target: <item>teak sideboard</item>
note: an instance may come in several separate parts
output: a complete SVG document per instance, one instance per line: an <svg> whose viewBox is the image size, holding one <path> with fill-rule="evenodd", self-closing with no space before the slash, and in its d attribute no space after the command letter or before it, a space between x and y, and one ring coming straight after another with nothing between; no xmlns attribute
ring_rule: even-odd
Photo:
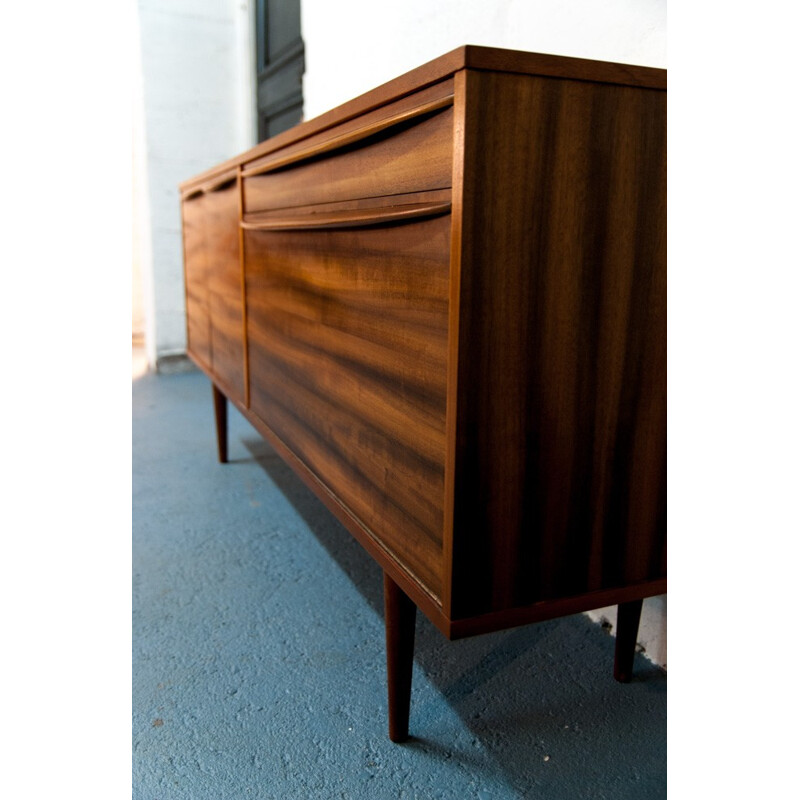
<svg viewBox="0 0 800 800"><path fill-rule="evenodd" d="M666 72L662 70L465 45L181 184L189 355L212 381L220 462L227 459L227 400L234 404L384 569L390 736L396 742L407 737L416 607L451 640L618 603L615 677L630 678L642 599L666 592Z"/></svg>

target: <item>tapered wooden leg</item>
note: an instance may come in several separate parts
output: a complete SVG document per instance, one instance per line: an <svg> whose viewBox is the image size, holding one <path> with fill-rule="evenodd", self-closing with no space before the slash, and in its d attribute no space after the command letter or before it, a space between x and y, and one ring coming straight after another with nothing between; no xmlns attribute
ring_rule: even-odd
<svg viewBox="0 0 800 800"><path fill-rule="evenodd" d="M642 599L618 605L614 672L614 676L617 681L626 683L631 681L634 656L642 606Z"/></svg>
<svg viewBox="0 0 800 800"><path fill-rule="evenodd" d="M408 731L415 632L416 606L385 572L384 575L384 588L389 722L389 739L394 742L403 742L408 738Z"/></svg>
<svg viewBox="0 0 800 800"><path fill-rule="evenodd" d="M227 399L221 391L212 382L214 408L217 438L218 456L220 463L227 463L228 459L227 424Z"/></svg>

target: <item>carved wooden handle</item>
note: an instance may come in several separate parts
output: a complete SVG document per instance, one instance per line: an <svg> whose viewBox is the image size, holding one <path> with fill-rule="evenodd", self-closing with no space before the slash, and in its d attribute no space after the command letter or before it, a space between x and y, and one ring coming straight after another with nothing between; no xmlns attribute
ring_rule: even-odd
<svg viewBox="0 0 800 800"><path fill-rule="evenodd" d="M275 215L255 221L251 219L240 223L244 230L264 231L310 230L323 229L337 229L378 225L393 222L401 222L420 218L437 216L451 212L451 202L438 202L436 203L420 203L386 207L301 214L279 216Z"/></svg>
<svg viewBox="0 0 800 800"><path fill-rule="evenodd" d="M304 149L283 156L279 155L274 159L242 172L242 177L250 177L273 171L301 161L307 160L316 156L334 151L361 140L372 136L394 126L453 104L453 95L450 94L397 114L335 137L326 141L312 145Z"/></svg>
<svg viewBox="0 0 800 800"><path fill-rule="evenodd" d="M238 173L238 169L232 171L228 171L219 175L204 183L193 187L182 195L182 200L186 201L204 194L221 190L236 181Z"/></svg>
<svg viewBox="0 0 800 800"><path fill-rule="evenodd" d="M201 188L204 193L208 193L218 191L226 187L236 181L238 170L233 172L229 172L216 177L210 181L202 185Z"/></svg>

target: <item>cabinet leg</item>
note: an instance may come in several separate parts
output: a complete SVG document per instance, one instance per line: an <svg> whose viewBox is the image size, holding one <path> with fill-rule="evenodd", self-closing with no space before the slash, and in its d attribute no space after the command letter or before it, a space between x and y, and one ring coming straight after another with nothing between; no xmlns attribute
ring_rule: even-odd
<svg viewBox="0 0 800 800"><path fill-rule="evenodd" d="M642 600L637 600L618 605L614 673L615 680L626 683L631 680L634 656L642 606Z"/></svg>
<svg viewBox="0 0 800 800"><path fill-rule="evenodd" d="M220 391L216 385L212 384L217 441L219 463L227 463L228 459L227 424L227 399L224 394Z"/></svg>
<svg viewBox="0 0 800 800"><path fill-rule="evenodd" d="M389 739L394 742L404 742L408 736L408 731L415 633L416 606L385 572L384 575L384 588L389 722Z"/></svg>

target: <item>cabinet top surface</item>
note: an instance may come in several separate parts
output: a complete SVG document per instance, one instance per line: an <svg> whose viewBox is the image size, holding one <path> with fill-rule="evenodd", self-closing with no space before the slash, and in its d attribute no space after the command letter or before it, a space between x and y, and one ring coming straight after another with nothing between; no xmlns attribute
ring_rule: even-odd
<svg viewBox="0 0 800 800"><path fill-rule="evenodd" d="M463 69L495 71L636 87L645 89L666 90L666 70L656 68L472 45L463 45L313 119L304 122L180 184L182 194L189 193L227 173L234 171L243 163L260 157L296 141L303 139L450 76Z"/></svg>

